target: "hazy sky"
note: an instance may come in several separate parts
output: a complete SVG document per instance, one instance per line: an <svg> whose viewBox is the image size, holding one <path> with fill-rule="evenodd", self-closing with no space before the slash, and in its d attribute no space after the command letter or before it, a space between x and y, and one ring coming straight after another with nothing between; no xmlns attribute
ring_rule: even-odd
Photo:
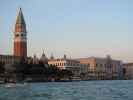
<svg viewBox="0 0 133 100"><path fill-rule="evenodd" d="M133 61L133 0L0 0L0 54L13 54L13 36L14 26L19 7L22 7L23 12L25 20L27 25L28 37L28 55L32 57L35 52L39 57L44 49L48 58L52 52L56 57L62 57L64 53L69 57L73 58L94 56L103 57L109 54L116 59L120 59L124 61Z"/></svg>

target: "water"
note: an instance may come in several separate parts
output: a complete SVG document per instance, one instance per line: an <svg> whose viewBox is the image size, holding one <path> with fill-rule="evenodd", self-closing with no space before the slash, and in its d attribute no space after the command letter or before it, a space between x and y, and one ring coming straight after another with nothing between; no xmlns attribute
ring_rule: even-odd
<svg viewBox="0 0 133 100"><path fill-rule="evenodd" d="M133 100L133 82L132 80L128 81L124 80L121 80L117 81L90 81L72 82L64 82L38 83L32 83L24 86L20 86L12 88L8 88L3 85L0 86L0 100Z"/></svg>

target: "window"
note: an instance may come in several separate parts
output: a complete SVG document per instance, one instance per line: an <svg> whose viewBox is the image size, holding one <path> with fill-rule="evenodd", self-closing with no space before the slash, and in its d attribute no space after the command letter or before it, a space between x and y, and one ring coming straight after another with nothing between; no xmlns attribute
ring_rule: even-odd
<svg viewBox="0 0 133 100"><path fill-rule="evenodd" d="M20 34L16 34L15 37L18 37L19 35Z"/></svg>

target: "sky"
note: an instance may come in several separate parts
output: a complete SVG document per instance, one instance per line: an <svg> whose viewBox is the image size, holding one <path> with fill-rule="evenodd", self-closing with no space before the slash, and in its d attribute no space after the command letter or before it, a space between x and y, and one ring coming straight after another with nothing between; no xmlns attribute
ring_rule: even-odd
<svg viewBox="0 0 133 100"><path fill-rule="evenodd" d="M13 38L14 26L18 12L19 8L21 7L23 12L27 27L28 49L28 56L33 56L35 53L39 58L44 50L48 58L52 53L56 57L63 57L64 54L66 54L68 58L81 58L93 56L100 57L106 57L106 55L111 55L113 59L123 60L125 62L133 62L133 45L131 45L133 42L133 0L0 0L0 54L13 54Z"/></svg>

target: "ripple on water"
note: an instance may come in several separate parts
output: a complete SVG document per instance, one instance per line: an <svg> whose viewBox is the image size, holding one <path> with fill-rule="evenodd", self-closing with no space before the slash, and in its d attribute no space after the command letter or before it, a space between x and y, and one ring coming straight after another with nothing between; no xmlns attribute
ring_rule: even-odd
<svg viewBox="0 0 133 100"><path fill-rule="evenodd" d="M28 87L24 87L6 88L2 84L0 87L0 100L133 100L133 81L86 81L82 82L72 82L62 83L57 82L49 83L30 83Z"/></svg>

